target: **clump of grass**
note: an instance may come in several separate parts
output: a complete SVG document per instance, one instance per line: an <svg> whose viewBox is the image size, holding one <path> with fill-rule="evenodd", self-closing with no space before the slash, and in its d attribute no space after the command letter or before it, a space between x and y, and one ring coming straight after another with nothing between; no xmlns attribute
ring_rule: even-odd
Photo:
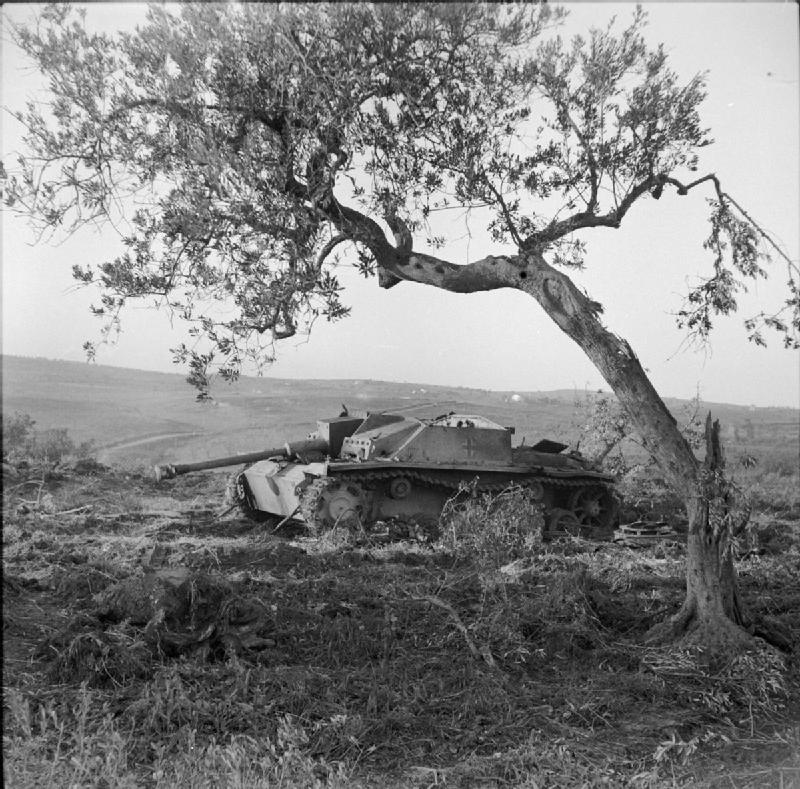
<svg viewBox="0 0 800 789"><path fill-rule="evenodd" d="M576 787L613 786L631 786L646 787L659 785L657 770L646 770L645 759L632 757L613 747L599 747L595 744L585 742L585 737L570 738L571 731L568 726L562 724L562 737L543 736L542 730L533 730L525 741L515 747L489 755L473 755L459 764L441 771L444 785L493 787L510 786L550 787L554 789L572 789ZM636 776L630 784L623 776Z"/></svg>
<svg viewBox="0 0 800 789"><path fill-rule="evenodd" d="M463 492L449 501L445 506L440 521L440 547L461 559L467 559L488 570L497 568L524 555L541 544L544 525L543 510L530 490L519 486L512 486L501 492L494 494L471 495L465 499Z"/></svg>
<svg viewBox="0 0 800 789"><path fill-rule="evenodd" d="M130 716L115 714L113 698L88 689L84 684L75 694L70 704L62 704L14 689L8 691L4 724L4 777L7 784L22 789L37 789L41 787L104 786L131 789L145 785L164 788L179 786L193 787L246 786L337 788L351 785L342 763L330 763L309 753L309 737L304 727L289 715L275 718L271 737L258 732L204 736L191 726L183 725L171 730L168 737L155 741L142 739L143 731L129 727ZM155 704L164 703L163 699L155 698Z"/></svg>
<svg viewBox="0 0 800 789"><path fill-rule="evenodd" d="M98 566L88 564L79 570L74 567L55 566L51 576L51 585L58 597L65 602L73 603L80 601L85 602L110 586L118 582L119 574L114 568L103 565Z"/></svg>
<svg viewBox="0 0 800 789"><path fill-rule="evenodd" d="M648 650L643 657L643 665L663 680L668 691L687 705L692 705L713 717L777 713L782 710L790 693L786 661L775 649L755 641L751 649L734 655L722 663L711 663L701 648L678 645L659 650Z"/></svg>
<svg viewBox="0 0 800 789"><path fill-rule="evenodd" d="M523 621L523 629L531 640L540 644L542 658L547 661L557 657L575 658L606 645L608 634L598 614L598 604L607 597L598 579L591 576L584 567L559 571L548 576L541 593L532 598Z"/></svg>
<svg viewBox="0 0 800 789"><path fill-rule="evenodd" d="M153 669L153 655L140 632L125 622L103 631L90 626L95 623L85 615L72 622L65 633L51 637L39 647L39 653L49 659L48 676L55 682L84 682L93 687L114 687L123 685L133 680L149 676ZM88 628L80 628L81 624L90 624Z"/></svg>
<svg viewBox="0 0 800 789"><path fill-rule="evenodd" d="M280 721L274 738L258 738L248 735L235 735L218 742L214 736L206 745L195 745L193 731L187 731L185 745L174 755L158 757L152 769L152 777L157 787L195 786L200 787L225 786L306 787L313 789L345 787L351 785L342 763L331 765L324 760L310 756L307 751L308 736L303 728L287 716Z"/></svg>
<svg viewBox="0 0 800 789"><path fill-rule="evenodd" d="M736 481L752 501L754 509L767 513L797 516L800 512L800 470L795 459L793 466L772 469L759 465L749 468L738 468L735 473Z"/></svg>
<svg viewBox="0 0 800 789"><path fill-rule="evenodd" d="M301 540L304 549L309 555L318 556L333 554L350 549L364 537L364 530L355 526L347 524L337 524L330 528L322 529L311 537Z"/></svg>
<svg viewBox="0 0 800 789"><path fill-rule="evenodd" d="M83 686L69 704L59 704L53 699L39 700L36 696L11 688L4 695L4 778L6 785L27 789L46 787L108 786L132 789L141 785L137 777L129 768L128 755L132 738L117 726L108 702Z"/></svg>

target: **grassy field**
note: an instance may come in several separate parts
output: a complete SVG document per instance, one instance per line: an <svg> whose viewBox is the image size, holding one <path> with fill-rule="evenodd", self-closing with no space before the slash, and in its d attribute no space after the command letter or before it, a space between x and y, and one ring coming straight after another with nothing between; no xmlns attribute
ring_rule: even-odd
<svg viewBox="0 0 800 789"><path fill-rule="evenodd" d="M177 377L100 368L63 367L38 389L22 381L27 360L4 360L4 412L28 412L42 428L67 427L76 440L94 438L110 468L89 462L65 464L44 479L35 464L3 476L4 778L8 787L509 787L800 787L800 474L791 465L793 438L769 439L771 425L796 418L796 412L762 414L732 407L735 452L761 447L759 465L736 472L755 503L751 527L736 560L745 600L754 612L780 625L794 648L789 655L762 649L713 664L679 647L644 648L646 629L676 609L682 599L684 547L670 542L639 549L573 538L542 542L539 516L510 494L492 504L475 503L445 520L434 543L390 540L384 533L328 533L313 538L297 527L271 532L222 507L226 473L208 472L155 484L145 467L162 451L191 452L262 427L254 415L266 414L278 440L307 432L317 414L335 413L342 401L355 408L406 407L447 411L454 402L532 432L537 422L554 439L581 422L570 393L528 395L521 405L507 395L379 383L246 381L203 412ZM180 433L185 443L134 444L148 435Z"/></svg>

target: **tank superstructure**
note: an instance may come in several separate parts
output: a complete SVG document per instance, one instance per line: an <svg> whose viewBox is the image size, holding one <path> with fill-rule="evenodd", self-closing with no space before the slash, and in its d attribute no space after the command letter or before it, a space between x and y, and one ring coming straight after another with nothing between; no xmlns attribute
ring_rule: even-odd
<svg viewBox="0 0 800 789"><path fill-rule="evenodd" d="M437 521L446 501L467 483L477 492L498 492L515 483L528 489L545 509L550 530L605 535L613 528L616 512L612 477L595 470L576 453L563 454L567 445L545 439L532 446L512 446L513 428L502 426L482 416L450 413L433 419L425 419L382 412L361 418L348 416L318 420L317 429L306 440L259 453L194 464L157 466L156 474L161 478L209 467L249 463L233 480L233 497L249 517L303 520L310 528L322 528L349 521L366 525L381 521L404 521L424 525Z"/></svg>

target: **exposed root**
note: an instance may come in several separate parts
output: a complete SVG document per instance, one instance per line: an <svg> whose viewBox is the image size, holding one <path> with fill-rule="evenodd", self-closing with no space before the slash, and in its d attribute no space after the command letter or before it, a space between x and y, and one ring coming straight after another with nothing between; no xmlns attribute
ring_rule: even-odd
<svg viewBox="0 0 800 789"><path fill-rule="evenodd" d="M711 619L707 618L699 619L680 641L683 645L700 647L710 654L715 655L734 655L752 648L755 643L755 637L729 619L722 617Z"/></svg>
<svg viewBox="0 0 800 789"><path fill-rule="evenodd" d="M793 652L791 637L789 633L777 623L767 618L761 618L752 623L748 628L748 632L750 632L756 637L761 639L772 646L787 654Z"/></svg>
<svg viewBox="0 0 800 789"><path fill-rule="evenodd" d="M695 618L695 605L686 600L677 613L666 620L656 624L645 634L644 643L649 646L657 646L677 641L689 631Z"/></svg>
<svg viewBox="0 0 800 789"><path fill-rule="evenodd" d="M757 639L762 639L772 646L785 651L790 651L790 642L775 628L754 626L746 627L724 616L698 616L697 605L693 600L686 600L678 612L666 620L655 625L646 633L644 641L647 646L659 646L676 643L686 646L694 646L701 647L711 654L735 654L751 648Z"/></svg>

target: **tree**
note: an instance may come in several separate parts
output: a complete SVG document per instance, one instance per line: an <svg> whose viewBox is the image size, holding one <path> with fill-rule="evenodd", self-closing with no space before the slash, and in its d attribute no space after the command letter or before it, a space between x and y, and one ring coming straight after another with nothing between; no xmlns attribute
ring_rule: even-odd
<svg viewBox="0 0 800 789"><path fill-rule="evenodd" d="M193 380L202 388L214 363L224 377L234 378L246 357L270 360L273 341L309 329L316 319L336 320L347 315L336 273L337 251L355 250L361 271L387 289L407 280L462 294L508 287L530 295L563 332L583 349L612 389L670 484L684 496L689 519L686 602L671 628L714 646L744 642L727 528L731 492L715 468L704 471L627 342L603 325L602 306L577 287L567 272L584 266L584 230L621 227L634 203L672 191L682 196L708 190L712 274L689 292L678 322L692 333L706 338L715 317L736 311L736 291L764 275L768 250L787 265L790 294L780 310L747 318L751 339L763 343L764 328L776 329L789 347L797 347L800 325L797 268L723 188L715 173L697 176L698 150L711 143L697 111L705 95L702 75L682 83L669 66L665 48L648 49L642 34L646 15L638 8L629 25L616 33L613 24L566 42L551 32L564 14L545 5L508 6L401 4L286 5L187 4L175 14L153 6L144 27L115 37L88 32L80 15L63 6L48 7L33 26L14 29L16 40L49 79L53 98L45 110L33 104L16 116L27 128L27 153L6 177L6 205L31 216L43 233L74 230L86 223L127 221L123 254L95 269L74 267L76 278L104 286L100 313L113 328L127 300L156 296L183 317L206 346L176 348L177 359L191 362ZM506 252L465 264L415 249L423 233L434 248L431 214L452 204L491 210L489 233Z"/></svg>

